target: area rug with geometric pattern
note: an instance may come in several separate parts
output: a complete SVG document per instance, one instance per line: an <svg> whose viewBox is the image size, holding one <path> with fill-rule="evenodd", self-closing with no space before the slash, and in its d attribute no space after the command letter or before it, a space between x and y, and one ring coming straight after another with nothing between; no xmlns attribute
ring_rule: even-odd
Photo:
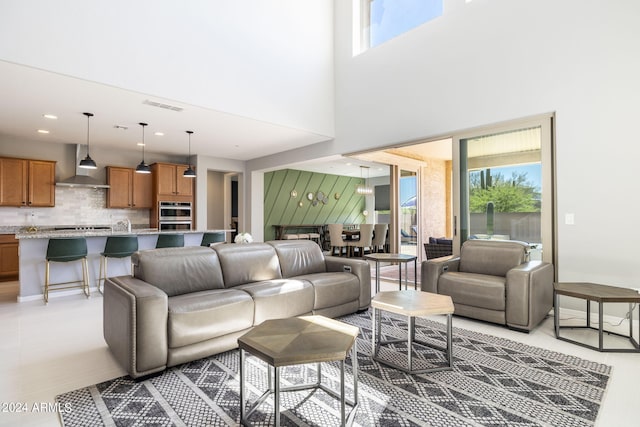
<svg viewBox="0 0 640 427"><path fill-rule="evenodd" d="M591 426L595 423L611 372L611 366L493 336L454 327L453 332L453 370L411 375L371 360L371 311L344 316L338 320L360 327L358 340L358 405L354 425L368 426ZM63 426L234 426L239 424L239 350L233 350L169 369L160 375L138 382L122 377L56 396L58 404L68 409L60 413ZM340 404L323 390L282 392L280 411L282 426L339 426ZM266 364L249 354L246 362L248 399L253 402L267 387ZM445 344L446 326L438 321L418 318L416 322L416 339L441 346ZM315 364L285 367L281 371L281 387L307 382L315 377L317 368ZM446 356L442 351L415 344L413 356L414 368L440 366L446 363ZM383 312L383 339L406 337L407 319ZM273 399L267 398L252 415L251 420L255 426L273 425ZM339 390L340 370L336 362L322 364L322 382L333 390ZM400 364L406 363L406 343L387 346L379 355ZM351 361L348 357L345 381L348 399L353 399Z"/></svg>

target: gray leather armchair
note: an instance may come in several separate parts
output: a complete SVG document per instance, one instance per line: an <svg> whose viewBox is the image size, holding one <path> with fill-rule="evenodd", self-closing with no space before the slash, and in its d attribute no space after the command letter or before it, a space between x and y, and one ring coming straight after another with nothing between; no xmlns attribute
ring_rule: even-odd
<svg viewBox="0 0 640 427"><path fill-rule="evenodd" d="M452 256L423 261L421 287L423 291L452 296L456 315L502 324L517 330L530 331L542 321L552 308L554 271L552 264L540 261L528 261L528 245L522 242L508 241L469 240L462 245L460 256Z"/></svg>

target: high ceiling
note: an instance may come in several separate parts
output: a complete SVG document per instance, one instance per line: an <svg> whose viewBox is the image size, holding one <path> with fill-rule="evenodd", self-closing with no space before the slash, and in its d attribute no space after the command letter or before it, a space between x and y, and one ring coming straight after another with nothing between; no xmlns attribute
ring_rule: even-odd
<svg viewBox="0 0 640 427"><path fill-rule="evenodd" d="M0 60L0 134L11 139L57 143L87 144L87 118L81 113L88 112L95 114L90 120L90 147L107 147L119 150L138 150L137 144L142 138L142 131L139 122L146 122L145 137L146 149L152 152L184 155L188 149L188 139L185 130L193 130L191 154L240 160L248 160L328 140L330 137L183 103L37 69ZM56 120L44 118L45 113L57 116ZM38 133L38 130L48 130L48 134ZM162 132L164 136L156 136L155 132Z"/></svg>

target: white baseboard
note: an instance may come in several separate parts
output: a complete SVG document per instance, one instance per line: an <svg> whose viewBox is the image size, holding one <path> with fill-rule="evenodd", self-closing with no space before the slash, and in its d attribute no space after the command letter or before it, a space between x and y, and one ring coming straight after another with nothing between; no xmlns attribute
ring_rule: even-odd
<svg viewBox="0 0 640 427"><path fill-rule="evenodd" d="M49 292L49 300L74 295L84 294L83 290L78 288L79 289L61 290L54 290ZM19 303L39 300L44 302L44 293L32 295L26 296L17 296L17 302ZM97 287L89 287L90 294L99 293Z"/></svg>
<svg viewBox="0 0 640 427"><path fill-rule="evenodd" d="M559 312L560 324L563 326L582 326L586 325L586 311L564 308L560 307ZM629 335L629 319L603 314L603 329L609 331L619 333L625 335ZM638 320L638 308L636 307L632 314L633 318L632 322L634 334L635 337L638 338L639 325ZM591 326L597 328L598 326L598 314L592 312L590 317L591 321Z"/></svg>

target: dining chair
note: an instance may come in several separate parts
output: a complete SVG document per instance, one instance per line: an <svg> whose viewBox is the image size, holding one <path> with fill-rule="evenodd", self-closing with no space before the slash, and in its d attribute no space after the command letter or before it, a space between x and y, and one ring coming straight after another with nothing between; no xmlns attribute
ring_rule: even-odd
<svg viewBox="0 0 640 427"><path fill-rule="evenodd" d="M374 227L374 224L360 224L360 239L353 241L348 241L347 243L352 256L354 256L354 249L357 248L359 249L359 256L363 257L366 248L370 248L368 249L371 250Z"/></svg>
<svg viewBox="0 0 640 427"><path fill-rule="evenodd" d="M388 229L388 223L379 223L374 225L374 235L372 241L372 251L377 252L385 252L385 247L386 237Z"/></svg>
<svg viewBox="0 0 640 427"><path fill-rule="evenodd" d="M334 255L336 248L340 257L342 254L342 250L344 247L346 253L348 249L345 241L342 237L343 229L343 224L328 224L330 244L331 246L331 255Z"/></svg>

